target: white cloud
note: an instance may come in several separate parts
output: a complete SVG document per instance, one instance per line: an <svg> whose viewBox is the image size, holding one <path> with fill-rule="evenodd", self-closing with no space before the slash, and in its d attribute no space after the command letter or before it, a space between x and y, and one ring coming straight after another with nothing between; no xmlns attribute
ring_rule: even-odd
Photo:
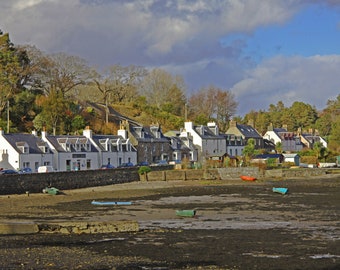
<svg viewBox="0 0 340 270"><path fill-rule="evenodd" d="M315 0L161 0L0 0L1 30L9 33L13 44L31 44L48 53L61 52L79 56L100 67L116 64L128 65L133 64L149 67L162 67L185 77L190 91L212 84L224 89L232 88L240 102L240 112L252 108L267 108L270 103L275 103L281 99L288 103L297 99L303 100L307 95L318 107L324 105L327 93L331 97L340 91L336 87L339 83L338 76L333 70L340 70L338 56L317 56L309 58L295 57L288 58L276 57L259 64L255 63L251 56L247 58L242 54L244 44L235 42L224 48L220 43L220 39L232 33L241 33L250 34L259 27L285 23L305 5L319 2ZM334 8L339 7L339 1L331 0L318 0L323 4L327 3ZM323 89L322 96L306 89Z"/></svg>
<svg viewBox="0 0 340 270"><path fill-rule="evenodd" d="M340 55L336 55L320 56L315 56L306 58L297 56L288 58L280 56L267 60L248 72L247 77L235 84L231 89L240 104L239 109L240 113L245 113L251 110L268 109L270 104L277 104L278 101L282 101L288 108L294 101L299 101L307 103L311 105L315 105L317 109L322 109L326 107L327 99L335 99L337 94L340 94L340 78L338 75L340 68Z"/></svg>

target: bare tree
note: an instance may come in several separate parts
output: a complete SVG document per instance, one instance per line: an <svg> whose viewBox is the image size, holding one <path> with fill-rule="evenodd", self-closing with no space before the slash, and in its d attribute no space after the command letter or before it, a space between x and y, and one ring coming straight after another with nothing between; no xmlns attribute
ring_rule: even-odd
<svg viewBox="0 0 340 270"><path fill-rule="evenodd" d="M131 65L124 67L119 65L115 65L108 68L101 74L97 73L96 77L92 80L101 94L102 98L106 108L106 123L108 123L108 109L109 103L115 103L128 102L132 100L137 94L137 86L143 78L147 73L145 68Z"/></svg>
<svg viewBox="0 0 340 270"><path fill-rule="evenodd" d="M161 69L153 69L145 78L141 85L140 92L141 95L146 97L147 104L151 104L161 109L165 106L167 106L170 104L174 105L173 110L174 112L179 111L183 112L186 101L185 92L185 86L183 78L180 76L174 76L167 72ZM181 107L181 110L177 107Z"/></svg>
<svg viewBox="0 0 340 270"><path fill-rule="evenodd" d="M35 69L35 87L41 89L45 95L49 95L53 91L60 92L65 97L78 86L87 84L94 78L94 71L89 67L84 59L75 56L71 56L64 53L60 53L49 55L47 55L35 48L31 48L29 55Z"/></svg>
<svg viewBox="0 0 340 270"><path fill-rule="evenodd" d="M200 89L198 93L192 95L189 99L189 116L192 120L201 124L204 124L203 121L205 122L213 120L217 122L221 130L225 132L227 124L232 116L235 114L237 107L237 103L234 98L234 96L231 92L227 90L223 90L213 86L208 86L210 87Z"/></svg>

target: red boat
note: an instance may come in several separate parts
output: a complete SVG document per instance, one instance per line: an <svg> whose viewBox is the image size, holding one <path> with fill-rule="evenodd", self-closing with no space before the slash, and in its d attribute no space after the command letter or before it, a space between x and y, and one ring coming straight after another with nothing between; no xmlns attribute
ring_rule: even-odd
<svg viewBox="0 0 340 270"><path fill-rule="evenodd" d="M257 179L255 177L251 176L241 175L240 178L245 181L254 181Z"/></svg>

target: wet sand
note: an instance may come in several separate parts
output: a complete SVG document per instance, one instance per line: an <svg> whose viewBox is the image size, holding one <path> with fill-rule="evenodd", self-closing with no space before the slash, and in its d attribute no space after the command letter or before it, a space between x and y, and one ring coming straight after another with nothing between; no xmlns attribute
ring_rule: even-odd
<svg viewBox="0 0 340 270"><path fill-rule="evenodd" d="M143 182L66 191L61 195L54 196L43 194L0 196L0 215L2 220L22 221L29 220L37 222L61 220L76 221L138 220L140 231L135 233L122 233L82 235L41 234L1 236L0 253L0 269L340 269L340 176L329 175L321 179L292 179L277 181L258 181L253 184L236 179L228 181L160 182ZM97 206L91 205L92 200L115 201L131 201L132 205L122 206ZM182 218L175 215L177 209L195 209L198 214L193 218ZM289 187L288 194L283 195L272 192L272 187Z"/></svg>

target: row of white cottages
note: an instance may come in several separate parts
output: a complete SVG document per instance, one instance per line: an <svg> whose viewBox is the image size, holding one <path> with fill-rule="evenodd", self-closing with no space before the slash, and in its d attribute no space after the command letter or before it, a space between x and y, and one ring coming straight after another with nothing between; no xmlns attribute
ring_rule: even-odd
<svg viewBox="0 0 340 270"><path fill-rule="evenodd" d="M3 130L0 130L0 149L1 153L0 160L0 168L13 169L17 170L25 168L31 168L34 172L41 166L52 166L55 171L73 171L98 169L105 165L110 164L116 167L126 162L130 162L136 164L137 158L137 154L136 150L128 138L124 137L125 130L119 130L117 135L93 135L91 129L85 129L82 136L63 135L57 136L50 135L46 132L42 130L41 137L38 137L36 131L31 134L21 134L13 133L5 134Z"/></svg>
<svg viewBox="0 0 340 270"><path fill-rule="evenodd" d="M40 138L36 132L29 134L5 133L0 129L0 168L13 169L17 170L30 167L34 172L41 166L51 166L57 171L70 171L98 169L107 164L117 167L124 163L135 163L147 161L149 164L164 158L168 161L179 161L185 158L192 162L201 162L207 159L219 159L224 156L241 156L247 140L253 137L257 148L269 148L276 144L271 140L266 140L250 125L242 125L232 121L226 134L221 134L216 123L209 123L205 126L200 125L196 126L191 122L185 122L183 130L170 132L164 136L159 126L152 126L147 128L122 124L116 135L95 135L88 127L83 131L83 135L61 135L53 136L42 130ZM301 141L294 138L294 149L302 149ZM287 137L284 132L282 139ZM287 141L293 142L288 136Z"/></svg>
<svg viewBox="0 0 340 270"><path fill-rule="evenodd" d="M42 130L40 137L35 131L31 134L5 133L0 129L0 168L19 170L25 168L30 168L36 172L40 166L51 166L57 171L96 170L108 164L117 167L124 163L136 163L146 161L150 164L158 160L179 161L186 157L191 163L211 157L219 158L227 153L241 155L244 145L236 136L228 136L231 143L228 150L226 144L226 134L220 134L216 123L210 123L206 126L194 126L192 122L186 122L184 129L174 136L164 136L159 126L146 127L121 125L116 135L96 135L88 128L84 129L82 135L51 135Z"/></svg>

